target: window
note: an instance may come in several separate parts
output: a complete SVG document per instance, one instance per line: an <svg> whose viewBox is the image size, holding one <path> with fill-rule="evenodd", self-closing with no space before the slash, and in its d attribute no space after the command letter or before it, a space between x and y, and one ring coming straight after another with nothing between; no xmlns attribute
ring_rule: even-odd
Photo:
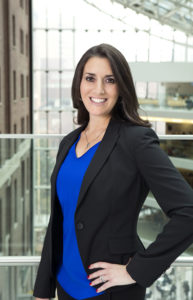
<svg viewBox="0 0 193 300"><path fill-rule="evenodd" d="M136 33L136 40L137 46L136 51L137 57L137 61L148 61L148 56L149 40L149 34L144 32L138 31L140 32ZM143 47L140 46L143 45Z"/></svg>
<svg viewBox="0 0 193 300"><path fill-rule="evenodd" d="M17 151L17 140L15 137L14 142L14 153L18 152ZM15 135L17 132L17 126L15 123L14 126L13 131Z"/></svg>
<svg viewBox="0 0 193 300"><path fill-rule="evenodd" d="M17 45L16 44L16 28L15 19L15 15L12 15L12 36L13 46Z"/></svg>
<svg viewBox="0 0 193 300"><path fill-rule="evenodd" d="M6 155L6 158L4 159L9 160L11 157L11 139L5 139L6 154L5 152Z"/></svg>
<svg viewBox="0 0 193 300"><path fill-rule="evenodd" d="M16 86L17 86L16 83L16 72L14 69L13 74L13 99L16 100L17 99L17 95Z"/></svg>
<svg viewBox="0 0 193 300"><path fill-rule="evenodd" d="M17 181L15 178L14 183L14 222L17 222L18 220L18 213L17 204L18 206L17 199L18 190L17 187Z"/></svg>
<svg viewBox="0 0 193 300"><path fill-rule="evenodd" d="M177 42L184 43L185 44L187 39L187 35L183 32L178 30L174 30L174 40Z"/></svg>
<svg viewBox="0 0 193 300"><path fill-rule="evenodd" d="M11 188L9 185L6 189L6 219L5 217L6 221L6 234L10 234L11 232Z"/></svg>
<svg viewBox="0 0 193 300"><path fill-rule="evenodd" d="M189 36L188 39L188 45L189 45L193 46L193 36Z"/></svg>
<svg viewBox="0 0 193 300"><path fill-rule="evenodd" d="M21 133L25 133L25 119L23 118L21 118Z"/></svg>
<svg viewBox="0 0 193 300"><path fill-rule="evenodd" d="M18 133L17 132L17 126L18 125L14 124L14 134Z"/></svg>
<svg viewBox="0 0 193 300"><path fill-rule="evenodd" d="M29 76L26 76L26 97L29 97Z"/></svg>
<svg viewBox="0 0 193 300"><path fill-rule="evenodd" d="M0 169L2 166L2 139L0 139ZM0 130L0 136L2 132ZM0 216L1 216L1 215L0 214Z"/></svg>
<svg viewBox="0 0 193 300"><path fill-rule="evenodd" d="M148 98L153 99L157 99L158 95L158 83L156 82L149 82L148 85Z"/></svg>
<svg viewBox="0 0 193 300"><path fill-rule="evenodd" d="M26 182L27 180L26 185L28 191L30 188L30 169L31 171L30 164L30 159L28 156L27 161L27 171Z"/></svg>
<svg viewBox="0 0 193 300"><path fill-rule="evenodd" d="M21 163L21 176L22 180L21 185L21 195L24 201L25 191L25 164L24 159Z"/></svg>
<svg viewBox="0 0 193 300"><path fill-rule="evenodd" d="M1 67L0 69L0 104L2 101L2 97L1 92L2 94L1 81Z"/></svg>
<svg viewBox="0 0 193 300"><path fill-rule="evenodd" d="M2 252L2 244L3 240L2 235L2 223L0 225L0 252ZM2 208L2 200L0 197L0 213L1 219L0 217L0 222L2 222L2 215L3 215Z"/></svg>
<svg viewBox="0 0 193 300"><path fill-rule="evenodd" d="M20 29L20 51L23 55L24 51L24 34L22 29Z"/></svg>
<svg viewBox="0 0 193 300"><path fill-rule="evenodd" d="M172 61L173 46L173 42L172 41L168 41L163 39L160 39L160 61L163 62Z"/></svg>
<svg viewBox="0 0 193 300"><path fill-rule="evenodd" d="M174 61L179 62L184 62L185 60L185 46L179 45L180 44L175 44L174 53Z"/></svg>
<svg viewBox="0 0 193 300"><path fill-rule="evenodd" d="M26 37L26 56L29 56L29 39L27 34Z"/></svg>
<svg viewBox="0 0 193 300"><path fill-rule="evenodd" d="M28 1L30 0L26 0L25 3L25 10L26 14L28 14L29 8L29 2Z"/></svg>
<svg viewBox="0 0 193 300"><path fill-rule="evenodd" d="M140 98L147 98L147 83L145 82L136 82L136 88L137 96Z"/></svg>
<svg viewBox="0 0 193 300"><path fill-rule="evenodd" d="M26 119L27 125L27 133L29 133L29 116L27 114L27 121Z"/></svg>
<svg viewBox="0 0 193 300"><path fill-rule="evenodd" d="M193 60L193 48L188 48L188 59L187 57L188 61L188 62L192 62Z"/></svg>
<svg viewBox="0 0 193 300"><path fill-rule="evenodd" d="M161 39L159 37L151 36L150 37L150 42L149 57L149 61L152 62L160 62L161 50Z"/></svg>
<svg viewBox="0 0 193 300"><path fill-rule="evenodd" d="M20 94L21 98L24 98L24 76L25 75L21 74L20 79Z"/></svg>

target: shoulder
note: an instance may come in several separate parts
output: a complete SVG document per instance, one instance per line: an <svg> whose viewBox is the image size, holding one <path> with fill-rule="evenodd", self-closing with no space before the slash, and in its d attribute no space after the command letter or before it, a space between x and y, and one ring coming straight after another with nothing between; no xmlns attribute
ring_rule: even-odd
<svg viewBox="0 0 193 300"><path fill-rule="evenodd" d="M137 165L139 161L143 165L145 161L151 161L153 158L156 163L157 163L157 159L158 161L161 153L161 157L165 156L164 152L160 146L160 142L158 137L155 131L151 127L147 127L138 125L134 125L124 124L120 127L122 127L120 138L120 143L126 154L127 155L131 154L132 158L135 158Z"/></svg>
<svg viewBox="0 0 193 300"><path fill-rule="evenodd" d="M127 146L131 146L131 144L134 148L145 143L146 145L152 143L159 144L160 142L158 137L155 131L151 127L147 127L139 125L134 124L130 122L122 122L121 127L121 133L120 135L122 139L127 145Z"/></svg>

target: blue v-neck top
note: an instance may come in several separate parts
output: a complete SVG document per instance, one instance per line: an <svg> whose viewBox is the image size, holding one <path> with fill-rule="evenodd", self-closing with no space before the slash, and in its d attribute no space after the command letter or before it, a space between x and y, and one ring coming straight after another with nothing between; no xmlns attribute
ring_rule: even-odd
<svg viewBox="0 0 193 300"><path fill-rule="evenodd" d="M56 182L56 189L59 201L61 205L63 214L63 258L62 265L58 267L57 276L57 280L66 292L73 298L78 300L96 296L104 293L104 291L99 293L96 292L96 287L88 285L90 282L88 278L82 262L78 247L76 236L74 220L74 215L81 186L84 175L100 142L97 143L87 150L79 159L76 155L76 144L80 138L80 134L78 138L69 150L58 172Z"/></svg>

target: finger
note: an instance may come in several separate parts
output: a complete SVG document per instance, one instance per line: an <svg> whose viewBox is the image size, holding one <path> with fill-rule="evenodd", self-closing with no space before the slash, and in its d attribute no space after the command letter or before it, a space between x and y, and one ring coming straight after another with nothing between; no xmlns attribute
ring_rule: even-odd
<svg viewBox="0 0 193 300"><path fill-rule="evenodd" d="M107 275L108 274L107 271L102 270L98 270L100 271L97 271L89 275L88 278L89 279L95 278L103 275Z"/></svg>
<svg viewBox="0 0 193 300"><path fill-rule="evenodd" d="M108 281L101 286L101 287L96 290L98 292L96 293L106 290L108 288L113 286L112 282L110 281Z"/></svg>
<svg viewBox="0 0 193 300"><path fill-rule="evenodd" d="M103 282L100 277L94 280L90 283L91 286L103 283ZM103 280L106 281L108 281L107 276L104 276L104 274L101 276L103 276Z"/></svg>
<svg viewBox="0 0 193 300"><path fill-rule="evenodd" d="M111 266L112 264L111 263L103 262L96 262L98 263L91 264L89 267L89 269L98 268L107 268Z"/></svg>

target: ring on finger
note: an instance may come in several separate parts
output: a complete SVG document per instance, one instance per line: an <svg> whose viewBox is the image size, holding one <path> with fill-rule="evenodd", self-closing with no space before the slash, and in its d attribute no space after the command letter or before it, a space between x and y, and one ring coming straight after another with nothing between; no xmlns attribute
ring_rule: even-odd
<svg viewBox="0 0 193 300"><path fill-rule="evenodd" d="M104 276L100 276L100 280L104 283L105 281L103 277Z"/></svg>

